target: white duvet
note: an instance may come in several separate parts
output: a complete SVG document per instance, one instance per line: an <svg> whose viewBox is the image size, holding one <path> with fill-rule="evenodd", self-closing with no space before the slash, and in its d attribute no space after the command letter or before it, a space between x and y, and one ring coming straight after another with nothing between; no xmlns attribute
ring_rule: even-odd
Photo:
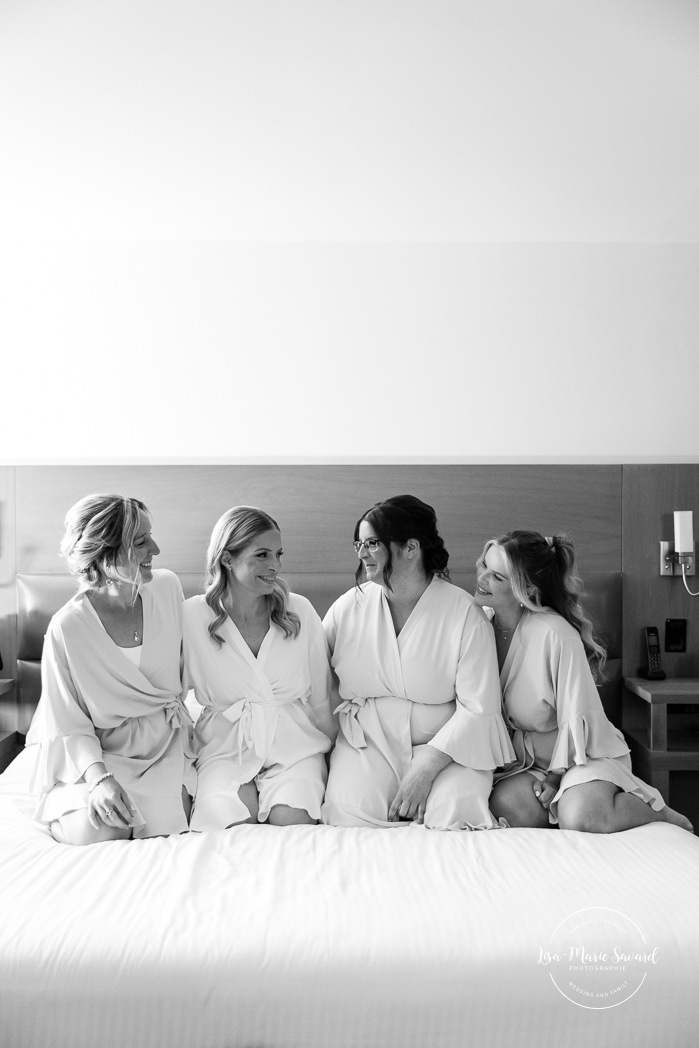
<svg viewBox="0 0 699 1048"><path fill-rule="evenodd" d="M659 823L606 837L558 830L430 831L415 826L398 832L328 827L239 826L233 830L74 848L60 845L19 810L25 778L21 756L0 779L0 1047L5 1048L382 1048L445 1048L607 1046L696 1046L699 1038L699 840L678 828ZM637 929L649 951L631 997L574 1001L543 958L576 912L598 917L601 910L614 914L623 927ZM616 976L603 974L603 985L612 991Z"/></svg>

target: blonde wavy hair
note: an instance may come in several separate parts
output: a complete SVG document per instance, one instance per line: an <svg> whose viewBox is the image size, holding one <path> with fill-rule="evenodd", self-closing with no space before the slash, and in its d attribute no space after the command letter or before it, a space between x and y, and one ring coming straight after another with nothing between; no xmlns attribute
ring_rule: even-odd
<svg viewBox="0 0 699 1048"><path fill-rule="evenodd" d="M69 572L77 578L80 591L103 586L110 582L127 583L134 587L134 602L140 589L140 568L133 544L139 521L139 511L151 519L149 510L141 500L113 494L91 494L81 499L69 509L64 522L65 532L60 548L61 556L65 559ZM116 565L120 556L135 568L133 577L123 574Z"/></svg>
<svg viewBox="0 0 699 1048"><path fill-rule="evenodd" d="M280 530L275 520L261 509L247 506L236 506L226 511L216 523L213 529L206 557L205 582L205 599L215 616L207 628L211 636L220 648L225 638L217 632L227 616L223 603L223 598L227 588L227 579L221 556L226 552L236 557L261 534L272 529ZM269 608L271 621L283 631L286 638L298 636L300 629L300 618L288 608L289 588L282 578L276 577L272 593L265 596Z"/></svg>
<svg viewBox="0 0 699 1048"><path fill-rule="evenodd" d="M505 535L488 540L478 563L484 562L487 551L494 545L501 550L508 568L512 591L517 600L528 610L537 613L550 609L561 615L580 635L593 676L598 680L604 680L604 668L607 658L606 650L599 637L595 636L592 623L585 615L580 599L584 584L577 573L574 544L566 534L560 534L547 538L536 532L524 530L515 530Z"/></svg>

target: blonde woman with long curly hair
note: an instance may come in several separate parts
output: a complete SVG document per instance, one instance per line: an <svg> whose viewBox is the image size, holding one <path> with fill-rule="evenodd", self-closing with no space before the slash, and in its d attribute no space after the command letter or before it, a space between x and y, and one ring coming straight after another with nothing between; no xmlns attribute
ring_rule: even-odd
<svg viewBox="0 0 699 1048"><path fill-rule="evenodd" d="M475 596L478 603L492 611L505 718L511 731L517 762L499 775L489 801L492 812L512 826L548 827L558 824L561 828L595 832L614 832L656 821L670 822L691 831L690 821L666 805L660 794L633 774L627 745L620 731L608 721L594 680L603 675L606 653L580 603L582 584L577 574L573 542L562 533L548 539L536 532L517 530L487 542L477 564L478 582Z"/></svg>
<svg viewBox="0 0 699 1048"><path fill-rule="evenodd" d="M334 731L330 703L331 677L321 621L307 598L290 592L280 576L282 550L279 526L267 513L254 507L236 506L224 513L213 528L206 561L205 593L185 601L184 642L186 676L202 709L195 726L198 784L192 820L192 830L223 829L242 822L282 825L318 822L327 776L325 755L330 748Z"/></svg>

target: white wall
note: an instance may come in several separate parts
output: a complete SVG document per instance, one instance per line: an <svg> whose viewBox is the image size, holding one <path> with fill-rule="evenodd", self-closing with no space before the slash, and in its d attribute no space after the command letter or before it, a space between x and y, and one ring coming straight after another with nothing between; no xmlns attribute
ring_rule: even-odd
<svg viewBox="0 0 699 1048"><path fill-rule="evenodd" d="M699 5L689 0L233 0L122 0L118 2L6 0L0 12L0 138L5 158L0 176L3 379L0 461L434 458L444 461L699 461L695 384L699 343Z"/></svg>

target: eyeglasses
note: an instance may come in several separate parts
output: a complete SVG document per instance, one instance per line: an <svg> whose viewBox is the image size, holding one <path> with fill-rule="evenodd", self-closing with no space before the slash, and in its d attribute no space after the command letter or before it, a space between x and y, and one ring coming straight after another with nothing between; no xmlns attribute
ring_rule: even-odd
<svg viewBox="0 0 699 1048"><path fill-rule="evenodd" d="M358 555L364 546L369 553L374 553L381 544L381 540L374 538L370 538L362 541L358 540L353 542L353 549Z"/></svg>

